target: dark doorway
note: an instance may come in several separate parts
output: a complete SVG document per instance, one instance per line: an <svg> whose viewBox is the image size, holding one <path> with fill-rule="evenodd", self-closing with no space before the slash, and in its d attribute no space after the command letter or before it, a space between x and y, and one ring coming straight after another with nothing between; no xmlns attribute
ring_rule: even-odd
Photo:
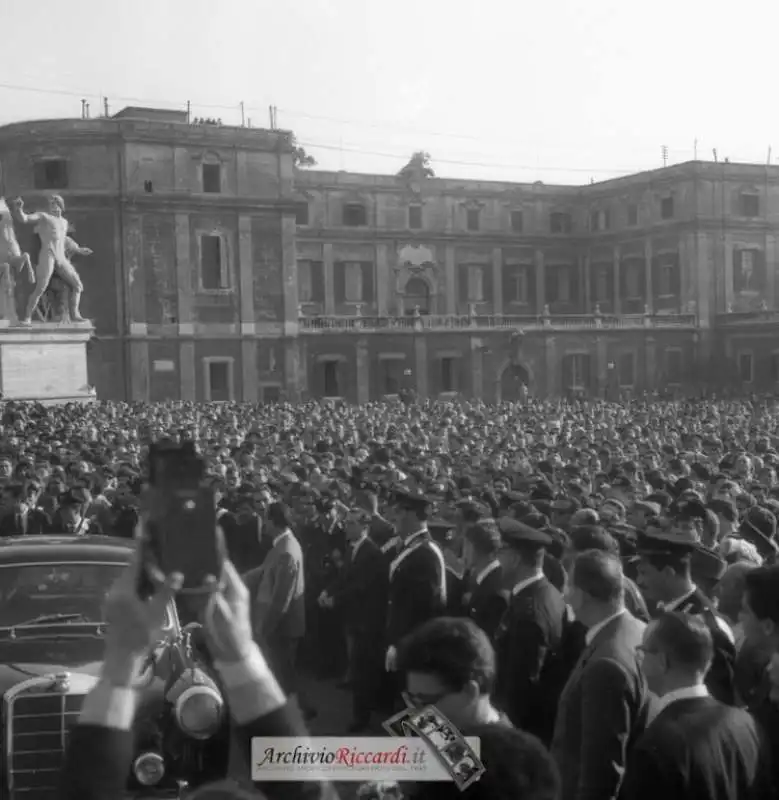
<svg viewBox="0 0 779 800"><path fill-rule="evenodd" d="M528 370L520 364L509 364L504 370L501 376L501 399L504 401L515 401L522 400L526 398L530 383L530 378Z"/></svg>
<svg viewBox="0 0 779 800"><path fill-rule="evenodd" d="M413 315L417 306L421 314L425 315L430 313L430 292L429 287L425 280L415 277L407 282L404 295L404 307L407 315Z"/></svg>

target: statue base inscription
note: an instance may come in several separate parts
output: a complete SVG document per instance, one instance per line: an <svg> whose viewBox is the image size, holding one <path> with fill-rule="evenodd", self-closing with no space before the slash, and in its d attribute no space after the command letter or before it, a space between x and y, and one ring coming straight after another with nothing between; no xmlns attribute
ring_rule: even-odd
<svg viewBox="0 0 779 800"><path fill-rule="evenodd" d="M88 382L87 365L87 344L95 332L90 322L74 324L50 323L34 323L26 327L9 326L0 322L0 390L3 400L34 401L46 404L62 404L72 402L94 402L96 397Z"/></svg>

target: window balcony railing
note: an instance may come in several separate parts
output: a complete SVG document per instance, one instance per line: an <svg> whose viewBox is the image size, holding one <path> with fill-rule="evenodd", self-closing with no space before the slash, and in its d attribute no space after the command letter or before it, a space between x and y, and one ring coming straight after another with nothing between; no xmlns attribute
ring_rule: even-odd
<svg viewBox="0 0 779 800"><path fill-rule="evenodd" d="M696 314L664 314L608 315L604 314L576 315L436 315L364 317L360 316L300 316L299 321L301 333L353 333L380 332L405 333L459 331L479 332L507 330L539 331L548 330L595 330L600 329L617 330L694 328L696 324Z"/></svg>
<svg viewBox="0 0 779 800"><path fill-rule="evenodd" d="M716 315L716 326L737 326L766 325L779 323L779 310L774 310L762 309L758 310L741 312L731 312Z"/></svg>

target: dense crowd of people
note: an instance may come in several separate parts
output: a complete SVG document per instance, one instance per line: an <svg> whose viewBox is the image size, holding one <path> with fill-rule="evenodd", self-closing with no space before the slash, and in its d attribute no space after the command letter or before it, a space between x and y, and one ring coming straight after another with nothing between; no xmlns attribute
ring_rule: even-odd
<svg viewBox="0 0 779 800"><path fill-rule="evenodd" d="M273 702L296 706L310 722L318 708L299 690L301 670L338 681L353 695L352 733L381 733L380 721L405 705L434 705L466 735L479 736L486 774L463 793L472 797L642 800L652 797L746 798L776 796L779 778L771 751L779 752L779 547L779 404L771 397L670 401L648 396L628 402L533 400L489 406L477 401L401 401L355 406L323 402L269 406L223 403L99 404L56 408L5 404L2 422L0 536L63 532L132 536L137 525L146 446L153 439L193 440L207 461L235 591L248 609L234 637L250 640L214 660L253 663L239 679L242 713L267 714L243 699L273 668ZM459 793L453 784L403 785L403 794L422 798ZM84 724L111 727L91 705ZM312 783L295 791L323 797L330 788ZM363 797L388 795L390 786L364 786Z"/></svg>

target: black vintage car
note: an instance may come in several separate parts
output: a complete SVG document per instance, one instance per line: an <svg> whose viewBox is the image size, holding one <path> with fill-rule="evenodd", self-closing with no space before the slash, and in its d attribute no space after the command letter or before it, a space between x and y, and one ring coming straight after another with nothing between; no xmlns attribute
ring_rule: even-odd
<svg viewBox="0 0 779 800"><path fill-rule="evenodd" d="M0 742L0 800L42 800L55 797L68 731L76 722L85 697L97 680L103 656L105 627L102 613L105 596L119 574L131 560L134 542L106 537L29 536L0 540ZM177 798L183 790L226 776L229 747L229 724L217 681L194 641L198 638L195 624L182 629L176 608L171 605L163 634L138 685L142 696L135 724L137 754L128 778L128 798Z"/></svg>

